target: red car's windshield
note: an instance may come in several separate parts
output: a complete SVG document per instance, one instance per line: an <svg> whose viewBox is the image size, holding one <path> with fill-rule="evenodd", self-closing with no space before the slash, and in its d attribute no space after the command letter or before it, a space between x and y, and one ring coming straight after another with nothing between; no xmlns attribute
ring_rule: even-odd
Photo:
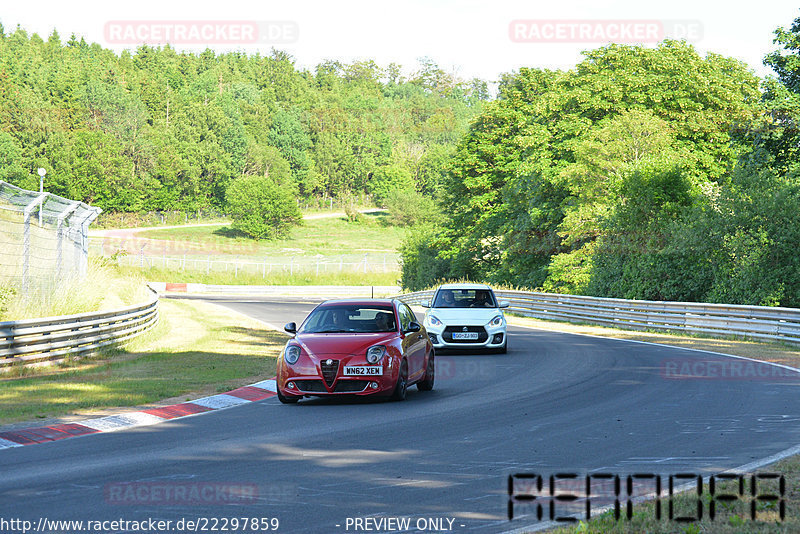
<svg viewBox="0 0 800 534"><path fill-rule="evenodd" d="M362 306L354 305L332 305L319 307L313 310L301 327L298 333L373 333L396 331L397 322L393 308L389 306L366 305Z"/></svg>

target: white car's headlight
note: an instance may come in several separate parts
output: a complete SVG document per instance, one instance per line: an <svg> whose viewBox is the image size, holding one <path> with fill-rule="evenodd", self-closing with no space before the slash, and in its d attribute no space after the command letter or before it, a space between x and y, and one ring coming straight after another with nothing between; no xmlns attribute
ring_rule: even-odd
<svg viewBox="0 0 800 534"><path fill-rule="evenodd" d="M504 320L503 316L501 315L497 315L490 321L489 325L492 326L499 326L503 324Z"/></svg>
<svg viewBox="0 0 800 534"><path fill-rule="evenodd" d="M387 349L381 345L377 345L369 348L366 354L366 359L368 363L373 364L378 363L385 354Z"/></svg>
<svg viewBox="0 0 800 534"><path fill-rule="evenodd" d="M287 345L284 352L284 360L289 364L293 364L297 362L299 358L301 351L300 347L296 345Z"/></svg>
<svg viewBox="0 0 800 534"><path fill-rule="evenodd" d="M436 326L434 327L442 326L443 323L435 316L431 315L429 316L428 317L428 321L431 326Z"/></svg>

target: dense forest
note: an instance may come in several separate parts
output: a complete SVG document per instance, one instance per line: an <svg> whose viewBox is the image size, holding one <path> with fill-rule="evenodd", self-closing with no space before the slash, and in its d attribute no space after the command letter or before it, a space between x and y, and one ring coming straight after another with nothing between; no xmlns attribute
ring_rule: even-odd
<svg viewBox="0 0 800 534"><path fill-rule="evenodd" d="M403 284L414 289L430 285L433 280L461 277L556 292L639 299L697 301L800 306L800 171L797 122L800 114L800 17L789 29L776 29L774 42L781 47L764 60L778 75L761 81L741 62L712 53L703 58L685 42L665 41L655 48L612 45L589 51L575 69L563 72L524 68L503 78L498 99L487 105L458 146L445 189L446 223L419 227L404 245Z"/></svg>
<svg viewBox="0 0 800 534"><path fill-rule="evenodd" d="M526 67L503 76L494 100L483 80L460 80L424 57L412 73L394 64L382 68L369 60L346 64L330 60L310 71L296 69L292 58L279 50L268 55L180 53L169 47L143 47L119 55L74 37L64 42L54 33L46 41L19 28L8 34L0 27L0 179L36 189L35 167L48 168L46 190L97 205L108 211L193 210L210 207L240 211L264 237L280 237L280 223L251 213L249 198L261 191L265 207L311 197L339 197L368 192L380 203L399 206L394 219L413 227L402 247L403 286L416 290L446 279L465 278L547 291L628 298L800 306L800 130L800 17L788 28L775 30L776 50L763 60L776 74L761 80L742 62L712 52L703 57L686 42L666 40L654 47L613 44L585 52L578 66L565 72Z"/></svg>
<svg viewBox="0 0 800 534"><path fill-rule="evenodd" d="M8 34L0 25L0 179L31 189L38 189L37 167L47 168L46 191L94 204L107 211L194 210L211 207L224 209L226 188L237 177L269 174L275 183L298 197L333 196L379 192L400 184L430 195L441 185L444 165L471 120L490 96L483 80L462 80L442 70L431 60L424 57L410 74L394 63L383 68L368 60L347 64L331 61L316 66L313 72L295 69L293 57L275 49L268 57L238 53L180 53L169 47L143 47L119 54L73 36L65 42L54 32L46 41L19 28Z"/></svg>

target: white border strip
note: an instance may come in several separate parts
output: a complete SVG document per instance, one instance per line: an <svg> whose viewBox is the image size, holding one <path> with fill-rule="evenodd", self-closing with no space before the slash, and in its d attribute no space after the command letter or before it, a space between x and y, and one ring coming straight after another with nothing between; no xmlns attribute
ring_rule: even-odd
<svg viewBox="0 0 800 534"><path fill-rule="evenodd" d="M266 390L274 393L277 392L277 385L275 379L267 379L250 385L250 387L253 387Z"/></svg>
<svg viewBox="0 0 800 534"><path fill-rule="evenodd" d="M78 424L103 432L109 432L139 426L149 425L159 423L166 419L154 415L142 412L133 412L124 414L109 416L101 418L77 422Z"/></svg>
<svg viewBox="0 0 800 534"><path fill-rule="evenodd" d="M252 402L247 400L230 395L224 394L220 394L212 396L189 401L189 403L194 404L215 410L222 409L249 403Z"/></svg>
<svg viewBox="0 0 800 534"><path fill-rule="evenodd" d="M24 445L18 443L7 440L0 438L0 449L10 448L17 447L21 447Z"/></svg>

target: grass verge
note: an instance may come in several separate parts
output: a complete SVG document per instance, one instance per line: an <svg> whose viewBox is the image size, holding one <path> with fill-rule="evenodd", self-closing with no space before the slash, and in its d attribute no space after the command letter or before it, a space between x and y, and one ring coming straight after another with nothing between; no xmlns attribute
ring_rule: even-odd
<svg viewBox="0 0 800 534"><path fill-rule="evenodd" d="M387 212L365 213L359 222L350 222L346 218L338 217L305 220L303 224L293 229L289 238L282 240L254 240L225 225L146 230L137 233L136 237L166 241L167 253L181 249L197 253L217 255L227 254L275 258L289 258L293 256L332 256L364 254L379 255L383 254L394 255L406 232L406 228L390 225ZM158 253L158 245L153 245L150 253Z"/></svg>
<svg viewBox="0 0 800 534"><path fill-rule="evenodd" d="M0 321L5 321L75 314L103 310L109 310L146 302L152 295L147 288L145 279L138 273L131 270L123 274L106 259L93 257L89 262L86 278L68 280L31 288L28 294L23 295L16 286L0 286Z"/></svg>
<svg viewBox="0 0 800 534"><path fill-rule="evenodd" d="M309 285L352 286L394 286L398 285L399 274L390 272L386 273L376 273L336 272L316 274L312 272L298 273L291 275L287 273L275 273L264 275L257 273L240 271L235 274L233 270L223 272L196 270L188 268L184 270L164 269L158 267L144 268L121 266L119 272L139 276L151 281L197 283L215 285L294 285L302 286Z"/></svg>
<svg viewBox="0 0 800 534"><path fill-rule="evenodd" d="M267 329L259 322L210 303L191 301L162 300L160 321L157 327L120 350L110 351L91 358L74 361L35 375L0 379L0 424L68 416L82 417L106 408L142 406L168 399L180 402L233 389L242 385L274 376L276 359L285 339L284 335Z"/></svg>

